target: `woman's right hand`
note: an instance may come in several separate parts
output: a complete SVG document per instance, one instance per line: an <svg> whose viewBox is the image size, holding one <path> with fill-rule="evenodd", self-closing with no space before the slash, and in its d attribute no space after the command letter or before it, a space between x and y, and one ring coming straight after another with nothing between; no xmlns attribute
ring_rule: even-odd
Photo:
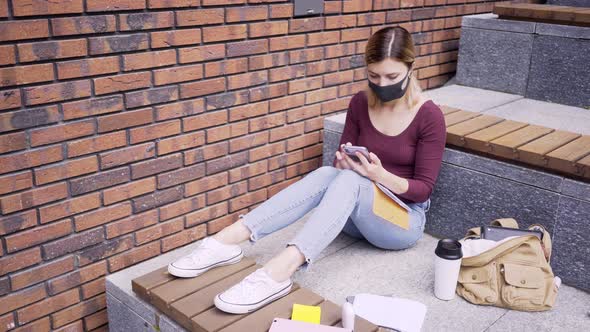
<svg viewBox="0 0 590 332"><path fill-rule="evenodd" d="M340 146L340 150L336 151L335 155L337 159L336 164L336 168L343 169L348 169L353 170L353 166L349 164L354 161L343 152L343 148L344 144ZM346 143L347 147L353 145L349 142Z"/></svg>

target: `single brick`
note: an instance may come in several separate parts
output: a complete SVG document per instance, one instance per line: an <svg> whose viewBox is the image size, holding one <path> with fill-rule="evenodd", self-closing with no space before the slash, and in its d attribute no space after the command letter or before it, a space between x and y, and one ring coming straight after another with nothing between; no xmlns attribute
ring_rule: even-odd
<svg viewBox="0 0 590 332"><path fill-rule="evenodd" d="M91 92L90 80L80 80L78 81L73 81L48 85L37 87L24 88L25 98L27 105L34 105L78 98L90 96Z"/></svg>
<svg viewBox="0 0 590 332"><path fill-rule="evenodd" d="M58 79L64 79L75 78L116 73L119 71L119 57L115 56L110 57L98 58L75 60L57 63L58 73Z"/></svg>
<svg viewBox="0 0 590 332"><path fill-rule="evenodd" d="M132 144L155 140L159 138L177 135L181 132L181 124L180 120L173 120L169 121L161 122L151 125L148 125L131 129L129 130L130 142Z"/></svg>
<svg viewBox="0 0 590 332"><path fill-rule="evenodd" d="M227 214L228 210L228 202L221 202L221 203L206 207L195 212L186 215L186 227L192 227L197 225L202 224L208 221L222 216Z"/></svg>
<svg viewBox="0 0 590 332"><path fill-rule="evenodd" d="M181 27L188 26L195 26L202 25L217 24L224 23L224 8L216 8L214 9L203 9L189 10L177 11L176 14L177 26Z"/></svg>
<svg viewBox="0 0 590 332"><path fill-rule="evenodd" d="M107 1L101 0L86 0L86 11L89 12L114 11L145 9L146 7L145 1L123 0L111 0Z"/></svg>
<svg viewBox="0 0 590 332"><path fill-rule="evenodd" d="M116 150L103 153L100 156L101 162L101 166L100 166L102 170L119 166L150 158L155 157L155 145L152 141L147 143L141 144Z"/></svg>
<svg viewBox="0 0 590 332"><path fill-rule="evenodd" d="M101 242L104 240L104 231L100 228L80 233L74 234L65 238L57 240L47 244L42 245L44 259L47 260L64 255Z"/></svg>
<svg viewBox="0 0 590 332"><path fill-rule="evenodd" d="M0 68L0 87L6 87L10 86L51 81L54 79L54 72L52 64L38 64L36 65L20 66L4 68Z"/></svg>
<svg viewBox="0 0 590 332"><path fill-rule="evenodd" d="M19 132L15 132L13 133L0 135L0 154L9 152L22 150L26 149L26 131L21 131ZM0 178L0 194L12 191L9 188L2 185L2 178ZM22 186L24 183L18 183L17 186Z"/></svg>
<svg viewBox="0 0 590 332"><path fill-rule="evenodd" d="M91 16L81 16L73 17L55 18L51 19L52 32L54 36L60 36L77 35L99 33L103 33L114 32L116 28L116 23L115 16L111 15L95 15Z"/></svg>
<svg viewBox="0 0 590 332"><path fill-rule="evenodd" d="M206 77L211 77L216 76L227 75L236 73L240 73L248 71L248 59L231 59L226 61L212 62L206 63L205 66Z"/></svg>
<svg viewBox="0 0 590 332"><path fill-rule="evenodd" d="M174 23L174 19L173 12L170 11L166 12L155 12L145 13L123 14L119 14L119 25L121 31L132 31L153 29L168 28L172 27Z"/></svg>
<svg viewBox="0 0 590 332"><path fill-rule="evenodd" d="M183 193L182 186L178 186L155 192L147 195L132 199L134 209L134 213L137 213L152 209L180 199L183 197ZM108 234L108 227L107 232Z"/></svg>
<svg viewBox="0 0 590 332"><path fill-rule="evenodd" d="M205 174L205 165L202 163L191 166L187 166L171 172L165 173L160 172L157 177L157 185L158 189L166 188L175 185L197 179L202 178Z"/></svg>
<svg viewBox="0 0 590 332"><path fill-rule="evenodd" d="M196 131L198 132L187 133L189 134L180 135L170 138L160 140L157 144L158 155L162 155L178 151L196 147L200 146L205 144L205 133L202 131Z"/></svg>
<svg viewBox="0 0 590 332"><path fill-rule="evenodd" d="M0 113L0 132L12 130L23 129L51 124L59 122L59 112L57 106L45 106L47 107L30 108L26 110Z"/></svg>
<svg viewBox="0 0 590 332"><path fill-rule="evenodd" d="M67 149L69 158L91 153L95 153L101 151L123 146L126 146L126 135L125 130L111 133L99 135L99 136L67 143Z"/></svg>
<svg viewBox="0 0 590 332"><path fill-rule="evenodd" d="M81 14L84 10L82 0L54 0L46 2L42 1L27 0L21 1L17 0L13 0L13 13L15 17L24 16L49 15L68 14Z"/></svg>
<svg viewBox="0 0 590 332"><path fill-rule="evenodd" d="M136 72L138 73L133 73L97 78L93 79L95 92L98 95L116 92L132 90L142 88L150 87L151 73L149 72Z"/></svg>
<svg viewBox="0 0 590 332"><path fill-rule="evenodd" d="M228 184L228 176L227 172L224 172L209 176L199 180L190 182L185 184L185 192L186 196L191 196L208 191L209 190L224 186L224 185Z"/></svg>
<svg viewBox="0 0 590 332"><path fill-rule="evenodd" d="M241 166L248 162L248 151L245 151L237 153L231 155L206 162L207 175L218 173L226 170Z"/></svg>
<svg viewBox="0 0 590 332"><path fill-rule="evenodd" d="M118 95L116 96L112 96L100 98L92 98L79 101L64 103L62 104L62 108L64 115L64 120L70 120L79 118L100 115L120 111L123 109L123 97Z"/></svg>
<svg viewBox="0 0 590 332"><path fill-rule="evenodd" d="M131 172L133 180L144 177L179 168L183 166L182 161L182 155L180 154L168 155L170 156L161 157L147 161L138 163L131 165Z"/></svg>
<svg viewBox="0 0 590 332"><path fill-rule="evenodd" d="M44 19L37 19L33 20L28 20L8 21L0 22L0 41L11 41L40 38L47 38L49 35L49 31L48 20Z"/></svg>
<svg viewBox="0 0 590 332"><path fill-rule="evenodd" d="M175 234L165 237L161 240L162 246L162 252L166 252L179 247L193 242L206 236L207 234L207 229L206 225L200 225L195 227L187 229Z"/></svg>
<svg viewBox="0 0 590 332"><path fill-rule="evenodd" d="M184 229L183 216L175 219L157 224L153 226L145 228L135 232L135 244L140 245L160 238L180 231Z"/></svg>
<svg viewBox="0 0 590 332"><path fill-rule="evenodd" d="M182 199L165 205L159 208L160 216L160 222L184 215L193 211L201 209L205 206L205 195L201 195Z"/></svg>
<svg viewBox="0 0 590 332"><path fill-rule="evenodd" d="M93 37L89 38L89 51L90 55L97 55L133 51L146 50L148 47L148 33L138 33L136 34L101 37Z"/></svg>
<svg viewBox="0 0 590 332"><path fill-rule="evenodd" d="M62 149L60 145L53 146L26 151L21 153L13 154L6 156L0 156L0 174L2 174L28 168L63 160Z"/></svg>
<svg viewBox="0 0 590 332"><path fill-rule="evenodd" d="M98 132L101 133L136 126L153 122L153 113L150 107L149 108L141 109L132 111L128 111L111 115L107 115L99 117L98 122Z"/></svg>
<svg viewBox="0 0 590 332"><path fill-rule="evenodd" d="M238 57L252 55L254 54L267 53L269 49L268 43L268 39L260 39L262 40L257 40L238 42L227 43L227 57Z"/></svg>
<svg viewBox="0 0 590 332"><path fill-rule="evenodd" d="M264 20L268 19L268 10L267 6L253 6L249 7L230 7L226 8L226 22L230 23L247 21Z"/></svg>
<svg viewBox="0 0 590 332"><path fill-rule="evenodd" d="M189 83L181 84L180 89L180 98L188 98L201 96L215 93L225 91L225 78L223 77L218 78Z"/></svg>
<svg viewBox="0 0 590 332"><path fill-rule="evenodd" d="M262 174L266 172L268 168L268 160L262 160L257 162L249 164L245 166L229 170L229 183L233 183L256 175Z"/></svg>
<svg viewBox="0 0 590 332"><path fill-rule="evenodd" d="M154 68L172 65L176 64L176 50L171 49L169 50L158 51L150 52L145 52L133 54L129 54L123 55L123 70L126 71Z"/></svg>
<svg viewBox="0 0 590 332"><path fill-rule="evenodd" d="M175 86L164 86L166 87L152 88L148 90L143 90L134 92L130 92L125 94L125 106L128 108L133 108L138 107L145 106L173 101L178 99L178 88Z"/></svg>
<svg viewBox="0 0 590 332"><path fill-rule="evenodd" d="M87 55L87 41L84 39L74 39L72 40L51 41L45 42L38 42L18 45L19 60L22 62L27 62L57 59L85 56Z"/></svg>
<svg viewBox="0 0 590 332"><path fill-rule="evenodd" d="M203 64L196 64L198 65L180 66L157 70L154 70L154 85L161 85L189 81L198 80L203 78Z"/></svg>
<svg viewBox="0 0 590 332"><path fill-rule="evenodd" d="M288 32L288 21L275 21L271 22L251 23L250 22L249 27L248 38L255 38L276 35L286 35Z"/></svg>
<svg viewBox="0 0 590 332"><path fill-rule="evenodd" d="M89 119L53 126L40 129L34 129L29 132L30 138L30 144L32 147L71 140L77 138L95 134L95 122L93 119Z"/></svg>
<svg viewBox="0 0 590 332"><path fill-rule="evenodd" d="M201 46L191 47L182 48L178 50L179 56L179 63L186 63L199 62L224 58L226 49L224 44L213 44L211 45L205 45Z"/></svg>
<svg viewBox="0 0 590 332"><path fill-rule="evenodd" d="M126 167L121 167L123 168L114 169L110 171L104 171L97 174L75 179L70 181L70 189L72 196L79 195L126 182L130 180L130 170Z"/></svg>

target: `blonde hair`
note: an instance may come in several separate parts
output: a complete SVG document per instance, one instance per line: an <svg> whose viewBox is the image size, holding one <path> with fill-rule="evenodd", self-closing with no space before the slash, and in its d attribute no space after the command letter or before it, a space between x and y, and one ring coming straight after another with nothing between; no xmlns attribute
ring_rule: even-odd
<svg viewBox="0 0 590 332"><path fill-rule="evenodd" d="M415 60L415 54L414 43L411 34L404 28L400 26L382 28L374 33L368 40L365 51L365 62L367 66L372 63L380 62L388 58L400 61L407 65L408 69L411 67ZM407 105L409 109L413 109L419 101L422 90L413 69L408 80L408 87L406 92L403 97L399 100ZM382 107L383 103L367 85L365 92L368 98L369 107L373 108L378 105Z"/></svg>

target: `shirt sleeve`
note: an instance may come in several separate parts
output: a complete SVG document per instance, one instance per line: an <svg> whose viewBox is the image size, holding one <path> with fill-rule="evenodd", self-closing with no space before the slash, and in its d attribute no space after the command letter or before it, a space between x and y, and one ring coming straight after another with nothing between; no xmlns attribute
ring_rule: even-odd
<svg viewBox="0 0 590 332"><path fill-rule="evenodd" d="M397 195L415 202L424 202L430 197L441 167L444 150L446 142L446 127L444 115L438 106L430 111L421 127L420 134L417 143L414 170L414 176L408 180L409 184L408 190L404 193Z"/></svg>
<svg viewBox="0 0 590 332"><path fill-rule="evenodd" d="M359 95L355 95L350 101L346 115L346 118L343 131L337 149L343 144L349 142L353 145L357 145L357 141L359 134L359 125L358 120L356 116L357 111L357 107L355 107L357 101L355 97ZM336 166L336 156L334 155L332 166ZM332 152L335 153L336 151Z"/></svg>

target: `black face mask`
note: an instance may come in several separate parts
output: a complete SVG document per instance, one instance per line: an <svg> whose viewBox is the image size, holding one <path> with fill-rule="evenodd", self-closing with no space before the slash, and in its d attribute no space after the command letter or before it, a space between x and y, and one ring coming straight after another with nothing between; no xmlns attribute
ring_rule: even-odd
<svg viewBox="0 0 590 332"><path fill-rule="evenodd" d="M380 86L374 83L369 80L369 86L375 93L382 102L387 102L401 98L405 93L409 85L409 81L403 89L402 86L403 84L409 76L410 70L409 70L405 77L399 82L390 85L384 86Z"/></svg>

